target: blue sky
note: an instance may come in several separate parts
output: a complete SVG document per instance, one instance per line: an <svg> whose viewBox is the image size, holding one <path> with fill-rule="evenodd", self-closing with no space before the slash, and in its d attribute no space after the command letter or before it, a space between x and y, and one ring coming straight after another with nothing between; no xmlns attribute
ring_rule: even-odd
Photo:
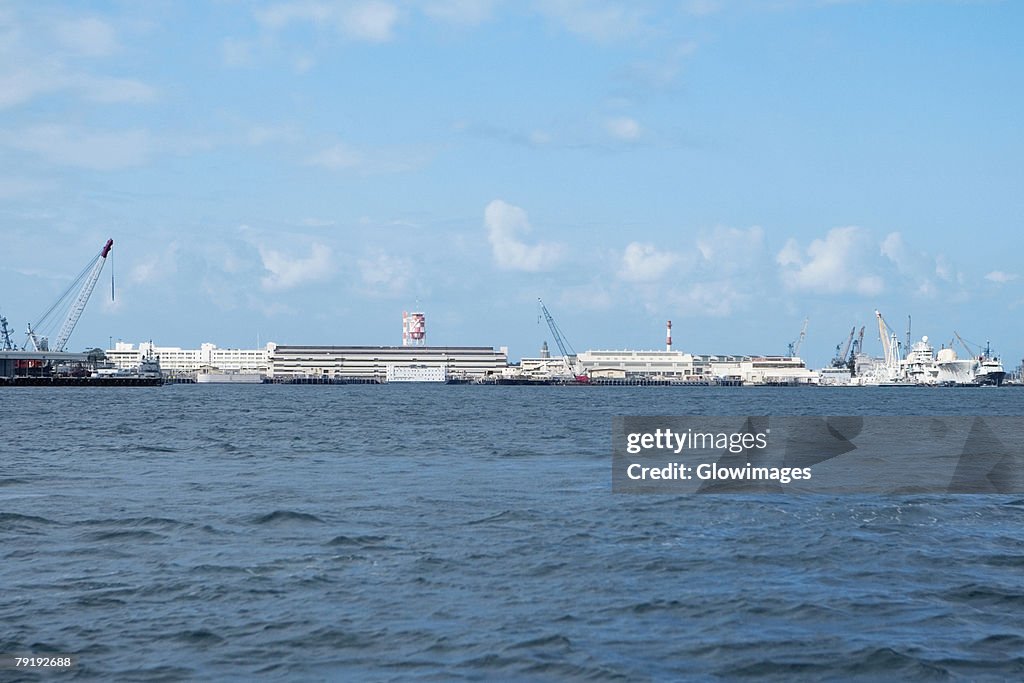
<svg viewBox="0 0 1024 683"><path fill-rule="evenodd" d="M402 309L426 311L428 343L509 346L511 356L533 355L549 334L537 317L536 297L543 298L575 348L660 348L669 317L677 348L700 353L782 353L810 318L803 354L814 366L825 364L853 325L867 325L867 350L880 352L872 312L878 307L903 337L907 316L938 345L957 332L973 342L989 340L1011 366L1024 354L1021 319L1024 308L1024 46L1024 5L1007 1L678 0L673 2L438 0L222 2L205 3L0 3L0 311L18 331L41 315L105 241L114 237L115 300L106 273L69 346L105 346L110 338L182 346L253 346L257 342L399 344Z"/></svg>

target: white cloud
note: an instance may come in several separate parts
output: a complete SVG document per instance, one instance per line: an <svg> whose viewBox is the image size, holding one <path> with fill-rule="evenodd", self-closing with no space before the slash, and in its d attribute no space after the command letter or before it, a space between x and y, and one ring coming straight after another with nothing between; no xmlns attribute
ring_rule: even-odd
<svg viewBox="0 0 1024 683"><path fill-rule="evenodd" d="M245 143L252 146L259 146L279 142L293 142L297 140L301 137L292 126L280 126L253 124L248 127L245 132Z"/></svg>
<svg viewBox="0 0 1024 683"><path fill-rule="evenodd" d="M634 242L627 246L617 273L620 280L630 284L630 293L648 312L661 314L712 317L729 316L756 299L764 301L766 297L765 278L770 271L761 227L755 226L744 229L719 226L712 229L702 230L691 245L676 251L658 250L651 245Z"/></svg>
<svg viewBox="0 0 1024 683"><path fill-rule="evenodd" d="M883 278L870 267L871 255L874 250L874 245L867 233L859 227L850 226L831 229L823 239L814 239L804 253L795 240L790 239L775 259L782 269L782 278L787 288L822 293L855 293L867 296L879 295L885 288Z"/></svg>
<svg viewBox="0 0 1024 683"><path fill-rule="evenodd" d="M394 27L399 17L398 9L394 5L384 2L363 2L347 7L343 12L341 18L341 25L344 32L349 36L353 38L371 42L385 42L392 39Z"/></svg>
<svg viewBox="0 0 1024 683"><path fill-rule="evenodd" d="M905 241L901 233L893 232L888 234L880 244L880 253L895 266L898 273L905 281L904 288L922 297L933 297L941 295L944 285L963 284L963 273L954 273L953 268L946 256L942 254L934 256L925 251L916 249Z"/></svg>
<svg viewBox="0 0 1024 683"><path fill-rule="evenodd" d="M137 103L155 100L156 89L134 79L93 74L83 68L83 57L100 57L116 52L119 48L114 30L109 24L94 18L65 19L56 21L16 20L13 14L0 15L0 109L14 107L51 93L70 92L91 101Z"/></svg>
<svg viewBox="0 0 1024 683"><path fill-rule="evenodd" d="M377 251L358 261L358 266L363 284L370 294L375 296L394 297L399 296L405 292L413 269L412 263L409 259L389 254L383 251Z"/></svg>
<svg viewBox="0 0 1024 683"><path fill-rule="evenodd" d="M1014 273L1008 273L1003 271L995 270L985 275L985 279L995 283L1004 284L1016 280L1019 276Z"/></svg>
<svg viewBox="0 0 1024 683"><path fill-rule="evenodd" d="M764 255L763 229L757 225L746 229L719 226L709 230L702 231L696 241L696 247L704 262L711 266L711 271L716 273L741 271L747 272L758 265Z"/></svg>
<svg viewBox="0 0 1024 683"><path fill-rule="evenodd" d="M43 194L50 191L54 188L54 183L50 180L45 181L33 178L0 175L0 199L10 199Z"/></svg>
<svg viewBox="0 0 1024 683"><path fill-rule="evenodd" d="M364 163L364 156L343 143L337 143L311 156L308 160L309 165L321 166L333 170L357 168Z"/></svg>
<svg viewBox="0 0 1024 683"><path fill-rule="evenodd" d="M641 134L641 126L636 120L628 117L619 117L607 120L605 126L608 133L619 140L628 141L633 141L639 138Z"/></svg>
<svg viewBox="0 0 1024 683"><path fill-rule="evenodd" d="M594 311L606 311L611 309L615 303L611 294L605 287L602 282L596 281L587 284L567 287L562 290L558 299L560 306L568 309Z"/></svg>
<svg viewBox="0 0 1024 683"><path fill-rule="evenodd" d="M633 242L626 247L621 260L621 266L618 273L620 279L632 282L649 282L661 279L679 260L678 254L659 251L651 244Z"/></svg>
<svg viewBox="0 0 1024 683"><path fill-rule="evenodd" d="M105 56L113 53L119 49L115 30L108 23L96 18L88 17L59 21L54 28L54 33L58 41L63 47L83 56L96 57Z"/></svg>
<svg viewBox="0 0 1024 683"><path fill-rule="evenodd" d="M490 19L495 5L495 0L430 0L423 5L423 12L429 17L450 23L466 25L477 25Z"/></svg>
<svg viewBox="0 0 1024 683"><path fill-rule="evenodd" d="M364 174L393 173L408 171L422 166L430 161L430 153L423 150L392 148L384 148L365 150L356 149L342 142L330 145L306 158L306 164L337 171L346 170L354 170Z"/></svg>
<svg viewBox="0 0 1024 683"><path fill-rule="evenodd" d="M721 0L689 0L685 5L685 11L693 16L704 17L719 12L722 8L722 4Z"/></svg>
<svg viewBox="0 0 1024 683"><path fill-rule="evenodd" d="M882 254L899 267L906 267L907 263L907 248L902 236L899 232L893 232L888 234L881 244L880 249Z"/></svg>
<svg viewBox="0 0 1024 683"><path fill-rule="evenodd" d="M137 285L151 285L177 272L177 266L179 259L179 246L177 242L171 242L162 250L150 252L147 257L135 263L127 274L129 283Z"/></svg>
<svg viewBox="0 0 1024 683"><path fill-rule="evenodd" d="M69 72L58 62L51 61L27 67L16 67L5 70L0 65L0 109L9 108L26 103L39 96L62 91L71 91L90 101L105 103L146 103L156 99L156 89L135 79L99 76L83 73Z"/></svg>
<svg viewBox="0 0 1024 683"><path fill-rule="evenodd" d="M501 200L493 200L486 206L484 220L495 261L500 268L508 270L539 271L549 269L562 258L564 250L561 245L542 242L533 245L529 245L520 240L520 236L531 233L531 229L526 212L521 208L507 203Z"/></svg>
<svg viewBox="0 0 1024 683"><path fill-rule="evenodd" d="M400 17L398 8L394 4L377 0L349 3L337 3L306 0L302 1L281 3L257 11L256 16L258 21L269 29L280 30L293 23L302 22L311 23L318 27L332 27L342 35L352 39L370 42L385 42L392 39L395 25Z"/></svg>
<svg viewBox="0 0 1024 683"><path fill-rule="evenodd" d="M618 40L638 34L645 28L642 14L633 3L602 0L545 0L537 5L538 10L543 14L559 22L569 31L592 40L602 42Z"/></svg>
<svg viewBox="0 0 1024 683"><path fill-rule="evenodd" d="M123 131L93 131L53 124L34 126L0 136L0 143L16 149L37 154L50 162L58 165L88 168L98 170L111 170L142 165L147 161L154 147L151 137L147 131L139 129Z"/></svg>
<svg viewBox="0 0 1024 683"><path fill-rule="evenodd" d="M295 22L310 22L318 25L326 23L332 16L333 10L330 4L325 2L300 1L279 3L257 10L255 14L258 21L266 27L272 29L282 29Z"/></svg>
<svg viewBox="0 0 1024 683"><path fill-rule="evenodd" d="M67 76L63 81L67 88L76 90L85 98L94 102L107 103L147 103L156 99L157 91L152 87L135 79L85 75Z"/></svg>
<svg viewBox="0 0 1024 683"><path fill-rule="evenodd" d="M290 289L300 285L327 279L334 273L334 263L331 249L324 244L313 243L308 257L293 257L264 246L258 246L264 269L269 273L260 280L264 290L275 291Z"/></svg>
<svg viewBox="0 0 1024 683"><path fill-rule="evenodd" d="M253 62L253 51L251 42L228 37L223 40L221 46L222 61L225 66L232 67L250 66Z"/></svg>
<svg viewBox="0 0 1024 683"><path fill-rule="evenodd" d="M749 294L741 283L733 279L714 279L695 282L682 287L675 287L657 298L656 302L648 302L646 307L651 313L671 311L673 315L724 317L731 315L746 304L749 299Z"/></svg>

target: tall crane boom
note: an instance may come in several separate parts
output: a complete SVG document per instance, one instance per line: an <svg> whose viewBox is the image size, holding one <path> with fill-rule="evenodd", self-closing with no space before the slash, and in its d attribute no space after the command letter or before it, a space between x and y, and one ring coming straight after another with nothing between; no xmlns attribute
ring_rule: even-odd
<svg viewBox="0 0 1024 683"><path fill-rule="evenodd" d="M809 318L805 318L798 339L793 343L789 344L789 356L794 357L798 356L802 344L805 339Z"/></svg>
<svg viewBox="0 0 1024 683"><path fill-rule="evenodd" d="M974 349L954 330L954 335L960 343L970 356L975 357L979 356L981 354L976 353ZM952 342L950 346L952 347Z"/></svg>
<svg viewBox="0 0 1024 683"><path fill-rule="evenodd" d="M57 351L63 351L89 300L113 245L113 239L108 239L101 251L86 267L69 287L41 318L34 328L30 325L28 333L29 339L36 350L44 350L40 347L46 346L35 333L42 325L60 306L68 301L76 286L80 286L71 302L66 315L57 335L50 346L50 350Z"/></svg>
<svg viewBox="0 0 1024 683"><path fill-rule="evenodd" d="M562 355L566 368L570 374L576 374L575 366L577 355L575 351L562 334L555 321L541 299L537 298L542 313L551 332L557 346Z"/></svg>
<svg viewBox="0 0 1024 683"><path fill-rule="evenodd" d="M856 325L851 330L847 339L841 350L837 355L837 359L845 363L853 341L856 330Z"/></svg>
<svg viewBox="0 0 1024 683"><path fill-rule="evenodd" d="M883 318L879 310L875 310L878 327L880 340L882 345L884 358L887 364L891 363L892 352L889 340L889 332L888 327Z"/></svg>
<svg viewBox="0 0 1024 683"><path fill-rule="evenodd" d="M14 350L14 345L10 335L10 330L7 319L0 314L0 350L7 351Z"/></svg>

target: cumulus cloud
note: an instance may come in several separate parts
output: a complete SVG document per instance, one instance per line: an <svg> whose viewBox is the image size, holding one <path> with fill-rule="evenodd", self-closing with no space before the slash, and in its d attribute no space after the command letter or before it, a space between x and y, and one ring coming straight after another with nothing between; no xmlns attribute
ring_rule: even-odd
<svg viewBox="0 0 1024 683"><path fill-rule="evenodd" d="M679 260L679 256L673 252L660 251L652 244L633 242L628 245L624 251L618 275L622 280L633 282L649 282L661 279Z"/></svg>
<svg viewBox="0 0 1024 683"><path fill-rule="evenodd" d="M649 312L691 316L722 317L731 315L759 297L763 301L765 289L764 280L769 270L762 230L758 225L744 229L719 226L701 231L692 243L675 251L661 250L649 244L634 242L626 247L618 271L619 280L630 285L629 293Z"/></svg>
<svg viewBox="0 0 1024 683"><path fill-rule="evenodd" d="M619 117L610 119L605 122L605 128L610 135L615 138L624 141L633 141L639 138L641 134L641 125L635 120L628 117Z"/></svg>
<svg viewBox="0 0 1024 683"><path fill-rule="evenodd" d="M290 256L278 251L262 246L258 247L263 266L268 274L261 279L261 284L264 289L270 291L287 290L307 283L325 280L333 274L334 268L331 249L324 244L314 243L311 247L309 256Z"/></svg>
<svg viewBox="0 0 1024 683"><path fill-rule="evenodd" d="M709 230L702 231L696 241L696 247L703 261L710 266L713 272L734 272L739 271L748 272L758 265L764 254L763 230L759 225L744 229L719 226Z"/></svg>
<svg viewBox="0 0 1024 683"><path fill-rule="evenodd" d="M531 245L522 241L520 237L529 234L532 230L526 213L523 209L500 200L493 200L485 208L484 220L495 261L500 268L508 270L518 270L534 272L548 269L555 265L563 256L564 248L557 244L542 242Z"/></svg>
<svg viewBox="0 0 1024 683"><path fill-rule="evenodd" d="M885 288L884 279L871 268L871 257L877 248L866 231L856 226L849 226L830 229L824 239L814 239L804 251L794 239L790 239L777 255L776 260L782 271L783 282L790 289L834 294L843 293L855 293L867 296L879 295Z"/></svg>
<svg viewBox="0 0 1024 683"><path fill-rule="evenodd" d="M1004 284L1016 280L1019 276L1014 273L1008 273L1003 271L995 270L985 275L985 279L995 283Z"/></svg>

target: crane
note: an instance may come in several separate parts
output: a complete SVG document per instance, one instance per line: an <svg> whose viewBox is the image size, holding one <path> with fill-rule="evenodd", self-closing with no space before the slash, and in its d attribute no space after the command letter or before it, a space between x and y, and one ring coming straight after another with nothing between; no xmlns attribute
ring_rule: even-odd
<svg viewBox="0 0 1024 683"><path fill-rule="evenodd" d="M882 316L882 314L877 310L875 311L878 323L880 340L882 344L886 365L892 369L898 369L900 358L900 349L901 343L898 338L896 332L892 330Z"/></svg>
<svg viewBox="0 0 1024 683"><path fill-rule="evenodd" d="M35 351L51 350L59 352L63 351L89 300L113 245L113 239L108 239L99 254L86 266L58 299L41 317L34 327L29 324L28 333L28 341ZM43 325L55 320L52 316L66 305L71 302L51 349L45 337L38 337L37 332Z"/></svg>
<svg viewBox="0 0 1024 683"><path fill-rule="evenodd" d="M976 352L974 348L955 331L954 332L954 336L960 343L970 356L980 359L984 357L988 357L990 354L990 350L989 345L986 345L985 351L981 352L980 344L978 347L978 352ZM952 341L950 345L952 348Z"/></svg>
<svg viewBox="0 0 1024 683"><path fill-rule="evenodd" d="M797 357L803 342L805 340L807 328L809 322L809 318L805 318L798 338L795 342L788 344L788 355L791 357Z"/></svg>
<svg viewBox="0 0 1024 683"><path fill-rule="evenodd" d="M889 329L880 312L876 308L875 312L879 331L879 335L882 345L884 358L887 365L892 362L892 355L894 351L889 339L890 334Z"/></svg>
<svg viewBox="0 0 1024 683"><path fill-rule="evenodd" d="M7 319L0 314L0 350L7 351L13 350L15 348L10 335L11 330L9 328Z"/></svg>
<svg viewBox="0 0 1024 683"><path fill-rule="evenodd" d="M541 299L537 298L540 306L542 314L562 355L563 361L569 374L575 376L576 380L582 382L590 381L587 375L577 372L577 354L569 342L565 339L553 318Z"/></svg>
<svg viewBox="0 0 1024 683"><path fill-rule="evenodd" d="M845 343L836 346L836 356L833 362L833 367L845 367L847 364L847 357L851 348L856 330L856 326L853 326Z"/></svg>
<svg viewBox="0 0 1024 683"><path fill-rule="evenodd" d="M857 339L852 346L849 360L852 363L858 353L863 353L863 342L865 331L865 326L862 326L859 332Z"/></svg>

